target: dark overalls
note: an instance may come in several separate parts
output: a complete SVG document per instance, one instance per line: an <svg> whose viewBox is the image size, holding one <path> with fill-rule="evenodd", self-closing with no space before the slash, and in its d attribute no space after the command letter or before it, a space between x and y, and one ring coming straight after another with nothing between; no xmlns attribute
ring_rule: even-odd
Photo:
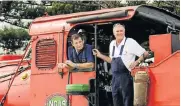
<svg viewBox="0 0 181 106"><path fill-rule="evenodd" d="M72 50L72 61L75 63L83 63L87 62L85 50L84 51L85 47L83 50L81 50L79 54L77 54L75 49ZM81 52L82 54L82 56L78 56L80 55Z"/></svg>
<svg viewBox="0 0 181 106"><path fill-rule="evenodd" d="M85 44L83 49L77 54L77 53L74 47L72 47L72 46L68 48L68 59L75 63L83 63L90 62L94 62L94 58L92 52L92 45ZM94 69L92 68L86 68L84 69L79 69L79 71L88 71L92 71ZM74 71L78 71L77 69L74 69Z"/></svg>
<svg viewBox="0 0 181 106"><path fill-rule="evenodd" d="M113 102L114 106L133 106L133 82L132 77L129 70L126 67L123 62L121 57L116 57L118 58L112 58L111 67L113 79L112 77L112 90ZM120 51L120 55L122 55L123 49L125 44L124 42L124 46L123 44ZM114 56L115 45L113 48L112 56ZM126 40L125 41L126 43Z"/></svg>
<svg viewBox="0 0 181 106"><path fill-rule="evenodd" d="M71 45L68 49L68 59L75 63L83 63L90 62L94 62L94 58L92 52L92 45L85 44L83 49L77 54L77 53L74 47L72 46Z"/></svg>

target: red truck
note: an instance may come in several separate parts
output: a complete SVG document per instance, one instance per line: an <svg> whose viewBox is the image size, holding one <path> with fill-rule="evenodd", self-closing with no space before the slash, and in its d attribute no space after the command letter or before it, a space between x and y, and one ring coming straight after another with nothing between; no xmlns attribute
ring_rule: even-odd
<svg viewBox="0 0 181 106"><path fill-rule="evenodd" d="M162 9L150 6L141 5L139 6L133 6L98 10L94 11L67 14L52 16L47 16L36 18L29 27L29 34L31 37L30 46L22 57L13 56L7 60L8 55L4 55L0 56L0 106L112 106L111 85L111 78L112 76L110 68L110 64L98 59L95 56L95 69L88 72L74 72L70 73L67 69L59 69L56 64L63 62L67 59L67 48L71 45L70 40L70 36L80 30L85 30L86 39L86 43L98 48L101 52L107 55L109 54L109 44L114 38L112 31L113 24L118 23L124 24L126 28L126 36L134 39L147 50L151 51L150 57L147 60L151 59L153 61L145 61L146 66L139 67L139 66L132 70L132 74L136 79L136 74L141 71L146 72L149 77L147 82L142 81L134 82L135 86L137 82L139 89L139 84L146 85L144 89L139 90L135 89L135 94L145 89L144 93L136 96L144 97L142 101L148 106L180 106L180 37L179 33L180 27L180 17ZM134 106L141 106L141 103L136 104L136 99L140 99L135 96L134 101ZM25 58L28 51L31 51L31 58Z"/></svg>

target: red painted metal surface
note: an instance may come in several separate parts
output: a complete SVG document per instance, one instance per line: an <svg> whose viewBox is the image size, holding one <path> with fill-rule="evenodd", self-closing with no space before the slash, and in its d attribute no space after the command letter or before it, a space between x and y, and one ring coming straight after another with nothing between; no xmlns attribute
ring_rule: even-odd
<svg viewBox="0 0 181 106"><path fill-rule="evenodd" d="M158 36L154 35L151 35L149 38L150 42L148 43L150 43L150 47L151 51L154 51L154 64L158 63L159 62L170 55L171 55L171 34L162 34Z"/></svg>
<svg viewBox="0 0 181 106"><path fill-rule="evenodd" d="M150 48L151 48L155 55L154 57L155 59L155 63L150 66L150 77L151 79L149 97L149 102L148 106L180 106L180 51L174 52L176 53L171 54L171 34L162 34L164 35L155 36L151 36L149 40L150 44Z"/></svg>
<svg viewBox="0 0 181 106"><path fill-rule="evenodd" d="M180 66L180 51L178 51L165 59L158 64L152 67L150 67L151 72L150 73L151 80L150 87L149 98L149 102L148 106L180 106L180 70L179 72Z"/></svg>
<svg viewBox="0 0 181 106"><path fill-rule="evenodd" d="M134 74L137 71L143 70L144 71L148 70L150 78L150 83L149 90L148 95L149 93L148 102L148 106L180 106L180 50L172 54L171 53L171 34L162 34L164 35L151 36L149 40L150 44L150 48L151 48L155 55L154 58L156 61L147 68L149 69L142 69L138 68L134 69L132 73Z"/></svg>
<svg viewBox="0 0 181 106"><path fill-rule="evenodd" d="M0 55L0 61L12 60L21 59L23 57L20 55Z"/></svg>
<svg viewBox="0 0 181 106"><path fill-rule="evenodd" d="M50 33L61 32L63 28L64 27L65 27L65 31L69 31L75 24L68 24L65 22L69 19L71 19L77 17L93 15L105 13L113 11L117 11L119 10L121 11L126 10L128 11L128 15L127 17L119 18L115 18L111 19L111 21L125 20L129 20L130 19L134 16L135 12L135 10L139 7L137 6L129 6L127 7L115 8L109 9L95 10L97 11L84 12L62 15L43 17L38 18L34 20L30 26L29 31L29 33L31 36L43 34L45 37L45 33L49 34ZM83 22L86 23L91 23L100 22L98 23L109 22L110 20L110 19L106 19L102 20L94 21ZM41 29L42 30L37 30L37 29Z"/></svg>
<svg viewBox="0 0 181 106"><path fill-rule="evenodd" d="M135 74L136 71L144 71L148 70L150 78L150 82L148 96L148 105L146 106L180 106L180 68L180 51L178 51L173 54L167 57L163 60L158 63L148 67L148 69L142 68L144 69L137 68L133 70Z"/></svg>
<svg viewBox="0 0 181 106"><path fill-rule="evenodd" d="M30 90L30 77L31 71L29 70L27 70L23 72L16 77L10 90L6 99L4 106L29 106L30 102L29 96ZM17 61L16 64L11 64L7 63L7 64L1 67L0 65L0 74L1 76L9 74L15 72L15 71L17 67ZM1 100L3 96L4 96L7 91L9 83L11 76L7 76L9 77L1 78L0 81L0 100ZM23 80L22 81L22 76L27 73L28 75L27 79ZM26 64L28 63L24 63L22 64Z"/></svg>

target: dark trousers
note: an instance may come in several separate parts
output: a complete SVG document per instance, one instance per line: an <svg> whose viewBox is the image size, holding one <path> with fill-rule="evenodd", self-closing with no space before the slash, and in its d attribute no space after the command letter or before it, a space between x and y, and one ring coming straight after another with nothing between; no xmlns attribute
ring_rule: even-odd
<svg viewBox="0 0 181 106"><path fill-rule="evenodd" d="M113 58L111 64L111 69L113 74L112 83L112 90L113 102L114 106L133 106L133 82L132 77L129 70L126 67L123 62L121 57L117 57L119 58Z"/></svg>
<svg viewBox="0 0 181 106"><path fill-rule="evenodd" d="M133 106L133 83L132 76L127 73L123 74L119 75L121 76L113 76L113 82L112 86L113 90L112 94L113 98L113 102L114 106Z"/></svg>

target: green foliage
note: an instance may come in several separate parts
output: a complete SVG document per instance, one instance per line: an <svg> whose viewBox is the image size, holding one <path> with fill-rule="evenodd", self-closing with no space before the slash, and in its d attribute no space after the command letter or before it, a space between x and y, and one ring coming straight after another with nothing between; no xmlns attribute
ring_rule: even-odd
<svg viewBox="0 0 181 106"><path fill-rule="evenodd" d="M15 52L15 50L20 48L24 46L25 46L26 43L22 41L29 40L30 38L27 31L23 29L19 29L7 28L2 29L4 30L0 30L0 47L8 49L10 49L10 52Z"/></svg>
<svg viewBox="0 0 181 106"><path fill-rule="evenodd" d="M180 1L155 1L150 5L157 7L162 8L171 12L174 14L180 15Z"/></svg>
<svg viewBox="0 0 181 106"><path fill-rule="evenodd" d="M128 6L132 6L139 5L147 4L146 1L140 1L136 0L138 1L127 1Z"/></svg>
<svg viewBox="0 0 181 106"><path fill-rule="evenodd" d="M36 7L34 8L26 8L23 12L22 14L24 14L23 17L23 18L28 19L34 19L34 18L43 16L44 12L45 12L45 8L43 7Z"/></svg>
<svg viewBox="0 0 181 106"><path fill-rule="evenodd" d="M63 14L67 14L71 13L80 12L88 11L97 10L98 8L98 6L87 5L81 4L83 2L77 1L71 1L64 3L66 2L59 2L56 1L52 2L52 5L46 8L45 11L48 12L49 15L54 15Z"/></svg>

